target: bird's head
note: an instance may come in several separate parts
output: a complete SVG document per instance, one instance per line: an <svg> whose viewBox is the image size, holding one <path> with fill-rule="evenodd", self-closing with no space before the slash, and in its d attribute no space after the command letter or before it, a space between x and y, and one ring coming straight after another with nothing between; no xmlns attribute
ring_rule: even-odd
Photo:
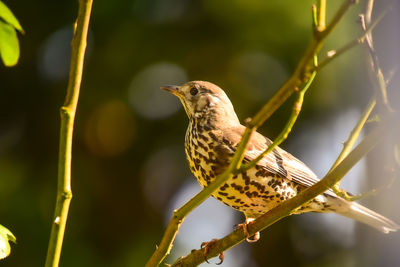
<svg viewBox="0 0 400 267"><path fill-rule="evenodd" d="M232 105L229 99L223 90L215 84L204 81L191 81L179 86L162 86L161 88L173 94L179 98L189 118L200 118L211 117L214 119L224 119L228 121L239 122Z"/></svg>

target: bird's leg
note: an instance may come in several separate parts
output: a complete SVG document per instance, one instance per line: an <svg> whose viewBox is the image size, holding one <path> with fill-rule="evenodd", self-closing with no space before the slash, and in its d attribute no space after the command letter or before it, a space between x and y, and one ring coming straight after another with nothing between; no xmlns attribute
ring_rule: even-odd
<svg viewBox="0 0 400 267"><path fill-rule="evenodd" d="M248 224L249 223L255 219L253 218L246 218L245 222L241 224L238 224L238 228L242 228L246 236L246 241L250 243L252 243L257 242L260 238L260 232L256 232L252 237L250 236L247 228Z"/></svg>
<svg viewBox="0 0 400 267"><path fill-rule="evenodd" d="M209 251L218 239L212 239L211 241L207 242L205 242L201 243L201 248L203 249L204 247L204 258L207 263L209 263L209 261L207 259ZM218 265L222 264L224 260L224 252L221 252L219 255L220 262L216 264Z"/></svg>

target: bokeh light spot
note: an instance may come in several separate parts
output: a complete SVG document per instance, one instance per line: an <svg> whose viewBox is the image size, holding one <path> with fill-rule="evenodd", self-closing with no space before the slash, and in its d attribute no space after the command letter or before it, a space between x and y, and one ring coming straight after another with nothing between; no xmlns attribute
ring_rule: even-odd
<svg viewBox="0 0 400 267"><path fill-rule="evenodd" d="M52 82L56 82L64 80L67 80L70 66L71 47L71 43L73 36L73 25L69 25L61 28L51 34L41 45L39 52L37 64L38 64L39 74L44 80ZM90 54L91 48L93 44L93 33L89 30L88 34L87 43L87 47L85 53L85 61L87 61Z"/></svg>
<svg viewBox="0 0 400 267"><path fill-rule="evenodd" d="M73 35L73 30L71 26L67 26L69 27L64 27L51 34L44 43L43 43L39 53L39 58L38 62L39 66L39 74L46 80L54 82L68 78L69 61L71 50L71 42Z"/></svg>
<svg viewBox="0 0 400 267"><path fill-rule="evenodd" d="M184 70L180 67L176 65L167 63L158 63L148 67L136 75L133 79L129 88L129 99L130 103L135 110L137 112L143 116L150 119L159 119L167 117L176 112L181 106L178 99L160 90L160 86L164 85L175 84L179 85L187 81L187 76Z"/></svg>
<svg viewBox="0 0 400 267"><path fill-rule="evenodd" d="M230 77L237 86L242 89L241 92L245 97L252 101L258 101L267 97L274 91L278 89L288 76L288 72L281 62L265 53L253 51L242 54L233 59L230 70Z"/></svg>
<svg viewBox="0 0 400 267"><path fill-rule="evenodd" d="M188 0L151 0L153 1L145 0L138 0L134 1L133 10L134 15L148 22L157 23L162 23L174 21L178 19L182 16L189 5Z"/></svg>
<svg viewBox="0 0 400 267"><path fill-rule="evenodd" d="M178 178L182 176L182 163L184 160L180 155L182 154L181 147L177 146L175 147L165 147L157 151L150 156L145 163L142 173L143 183L143 191L149 203L157 210L161 213L164 209L169 198L174 192L178 184L179 180Z"/></svg>
<svg viewBox="0 0 400 267"><path fill-rule="evenodd" d="M135 132L135 122L131 111L125 103L119 100L113 100L99 106L98 108L94 110L88 120L85 134L86 144L93 153L103 156L115 156L121 154L129 148L133 140Z"/></svg>

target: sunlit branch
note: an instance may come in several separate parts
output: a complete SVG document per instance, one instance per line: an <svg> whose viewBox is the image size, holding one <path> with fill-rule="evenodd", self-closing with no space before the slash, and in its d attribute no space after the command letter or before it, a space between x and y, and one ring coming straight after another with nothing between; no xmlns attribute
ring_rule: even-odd
<svg viewBox="0 0 400 267"><path fill-rule="evenodd" d="M59 146L58 174L57 197L55 210L45 265L47 267L54 267L58 266L61 253L62 245L68 214L70 202L72 198L71 183L71 164L72 142L74 121L81 83L88 28L92 4L92 0L80 0L78 14L75 26L72 42L71 62L66 96L64 104L60 109L61 120Z"/></svg>
<svg viewBox="0 0 400 267"><path fill-rule="evenodd" d="M300 113L304 99L304 95L309 87L313 81L316 74L315 71L311 76L309 80L304 86L298 93L297 98L293 106L291 115L283 130L282 131L268 148L259 155L258 154L257 158L247 163L242 165L238 171L239 172L243 172L253 167L270 152L274 149L280 144L285 141L297 119Z"/></svg>
<svg viewBox="0 0 400 267"><path fill-rule="evenodd" d="M372 83L378 94L380 102L382 102L388 111L392 111L387 95L387 88L385 78L382 70L380 66L379 60L374 47L373 38L370 31L366 36L366 44L367 50L369 54L369 59L370 63L368 69ZM374 3L374 0L367 0L365 14L360 15L362 29L366 32L369 25L370 25Z"/></svg>

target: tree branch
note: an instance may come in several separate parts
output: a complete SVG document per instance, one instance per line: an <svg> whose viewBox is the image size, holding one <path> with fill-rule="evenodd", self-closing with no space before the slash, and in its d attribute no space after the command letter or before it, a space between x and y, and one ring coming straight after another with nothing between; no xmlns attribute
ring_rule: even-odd
<svg viewBox="0 0 400 267"><path fill-rule="evenodd" d="M245 164L243 164L237 172L243 172L253 167L270 152L274 149L286 139L297 119L300 113L302 106L304 98L305 93L313 81L316 74L314 71L308 82L304 86L298 93L298 97L293 106L292 112L288 121L282 131L268 148L259 155L258 154L257 158Z"/></svg>
<svg viewBox="0 0 400 267"><path fill-rule="evenodd" d="M328 172L328 173L337 167L344 158L346 158L351 151L363 128L368 119L370 114L375 106L376 100L372 99L368 104L356 125L351 132L346 142L343 144L343 148L336 160ZM356 196L350 196L346 191L339 189L340 181L331 188L335 193L335 194L345 199L350 201L358 199L363 194Z"/></svg>
<svg viewBox="0 0 400 267"><path fill-rule="evenodd" d="M386 10L382 12L374 22L367 27L362 36L353 40L342 47L336 50L330 50L328 53L327 57L320 62L315 68L315 70L319 71L334 59L346 52L352 48L364 42L369 34L371 34L372 31L378 24L386 14L388 10L387 8Z"/></svg>
<svg viewBox="0 0 400 267"><path fill-rule="evenodd" d="M385 106L388 111L392 111L387 95L387 88L385 78L383 74L382 70L380 66L379 60L374 47L373 40L371 32L366 34L366 45L369 56L369 66L368 70L372 84L378 93L379 99L381 103ZM360 15L362 29L366 32L369 25L370 25L374 3L374 0L369 0L366 4L365 14Z"/></svg>
<svg viewBox="0 0 400 267"><path fill-rule="evenodd" d="M72 142L74 121L79 95L85 53L88 28L92 4L92 0L80 0L77 19L74 30L74 35L72 41L71 63L70 67L69 78L66 97L63 105L60 109L61 122L60 131L59 150L58 173L57 198L54 216L47 253L45 267L54 267L58 266L60 257L70 202L72 197L71 184L71 162Z"/></svg>
<svg viewBox="0 0 400 267"><path fill-rule="evenodd" d="M317 30L320 32L324 31L326 28L326 0L319 0L319 6L318 19Z"/></svg>
<svg viewBox="0 0 400 267"><path fill-rule="evenodd" d="M336 160L328 172L332 171L333 169L337 167L342 160L351 152L352 148L354 145L360 134L363 127L368 119L370 114L375 106L376 102L375 99L370 100L370 101L365 109L356 125L350 133L350 134L347 140L343 145L343 148Z"/></svg>

